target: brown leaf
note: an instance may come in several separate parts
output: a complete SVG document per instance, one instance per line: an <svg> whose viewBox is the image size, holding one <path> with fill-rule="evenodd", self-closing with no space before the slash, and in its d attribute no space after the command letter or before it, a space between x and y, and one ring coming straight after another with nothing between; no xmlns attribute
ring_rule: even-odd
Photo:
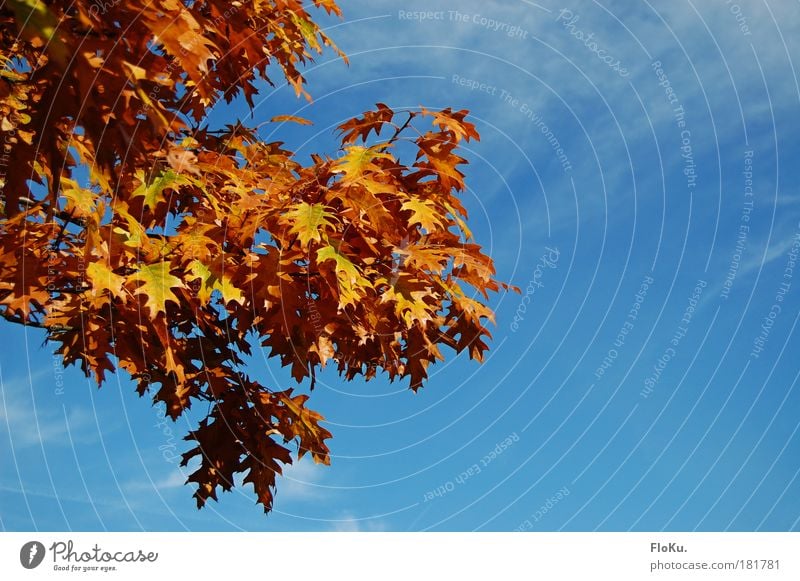
<svg viewBox="0 0 800 581"><path fill-rule="evenodd" d="M242 478L267 512L275 501L276 476L287 463L308 453L317 463L330 464L329 432L320 413L308 407L310 395L291 389L271 389L247 375L246 357L262 346L286 368L285 379L313 388L317 372L327 364L348 380L386 375L420 389L445 346L480 360L486 352L492 311L472 297L501 289L491 259L470 239L465 209L455 194L465 188L459 143L479 138L465 111L421 111L395 123L395 112L384 103L340 125L343 155L337 158L315 153L296 156L279 142L263 142L257 130L237 120L225 127L209 126L211 107L241 95L252 106L260 79L277 84L285 80L299 94L306 94L302 68L331 42L311 17L314 7L340 15L334 0L263 2L131 0L98 4L89 0L11 0L0 42L0 137L9 149L0 207L0 315L7 321L40 327L67 365L75 365L100 385L119 367L174 421L193 406L202 419L186 437L190 449L182 455L199 508ZM310 123L298 116L276 115L272 122ZM397 157L411 147L410 165Z"/></svg>

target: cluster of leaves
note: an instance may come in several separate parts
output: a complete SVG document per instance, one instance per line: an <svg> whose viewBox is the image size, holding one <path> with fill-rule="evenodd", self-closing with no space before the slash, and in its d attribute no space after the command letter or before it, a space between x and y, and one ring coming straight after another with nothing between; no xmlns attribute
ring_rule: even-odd
<svg viewBox="0 0 800 581"><path fill-rule="evenodd" d="M329 463L328 433L302 393L268 388L247 375L242 357L261 345L290 368L295 381L313 383L316 371L331 364L347 379L384 372L392 379L408 378L414 391L423 384L430 364L443 358L442 345L481 360L493 312L472 297L499 290L491 260L472 241L457 194L464 186L458 143L479 137L463 111L396 113L384 104L341 125L342 155L335 159L316 155L304 166L278 143L266 143L240 122L215 132L204 126L204 115L215 102L242 94L252 104L257 78L267 79L268 65L277 65L298 94L304 93L300 66L326 45L333 46L298 0L261 0L250 3L222 0L52 0L8 0L0 10L0 144L2 227L0 234L0 316L9 321L43 328L66 364L75 364L99 383L121 368L175 420L197 400L210 402L208 415L186 438L193 446L182 459L199 465L190 477L199 507L233 485L235 474L243 474L267 512L272 506L276 475L291 459L289 442L318 462ZM334 0L313 0L316 6L338 15ZM404 166L397 150L411 150L412 162Z"/></svg>

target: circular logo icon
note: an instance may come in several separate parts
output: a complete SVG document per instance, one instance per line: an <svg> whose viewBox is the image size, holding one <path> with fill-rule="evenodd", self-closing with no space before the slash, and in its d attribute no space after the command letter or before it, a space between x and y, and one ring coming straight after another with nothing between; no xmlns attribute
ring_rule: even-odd
<svg viewBox="0 0 800 581"><path fill-rule="evenodd" d="M23 567L27 569L33 569L39 566L42 562L45 556L45 547L41 542L35 541L30 541L23 545L20 551L20 561Z"/></svg>

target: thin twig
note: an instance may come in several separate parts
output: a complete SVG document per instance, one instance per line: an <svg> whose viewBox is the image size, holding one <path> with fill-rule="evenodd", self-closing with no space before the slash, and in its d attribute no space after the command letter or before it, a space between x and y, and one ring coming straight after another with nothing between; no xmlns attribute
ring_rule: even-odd
<svg viewBox="0 0 800 581"><path fill-rule="evenodd" d="M415 115L413 112L409 112L409 117L402 126L398 127L392 137L381 147L381 152L397 140L399 136L410 124Z"/></svg>

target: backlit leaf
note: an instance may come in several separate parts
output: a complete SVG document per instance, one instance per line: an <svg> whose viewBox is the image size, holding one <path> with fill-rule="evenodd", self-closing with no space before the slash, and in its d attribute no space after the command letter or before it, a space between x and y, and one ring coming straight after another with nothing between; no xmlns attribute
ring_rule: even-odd
<svg viewBox="0 0 800 581"><path fill-rule="evenodd" d="M320 369L339 373L344 381L385 375L417 391L448 348L481 361L487 348L492 311L481 300L504 286L494 279L493 262L470 239L465 208L456 195L465 188L459 143L479 138L465 111L396 112L384 103L340 124L341 151L292 153L279 139L293 136L281 123L311 123L294 115L275 115L267 142L263 125L250 126L246 117L219 123L243 101L254 111L259 89L288 83L298 94L308 95L303 71L325 46L344 58L314 20L314 13L341 14L335 0L262 2L135 0L121 2L10 0L6 5L0 44L0 132L5 148L0 201L0 318L40 329L66 366L74 365L100 385L119 368L171 420L198 421L186 437L182 463L193 467L188 479L199 508L241 482L249 487L266 512L276 501L277 477L286 465L308 453L323 465L332 461L322 415L308 405ZM251 378L247 363L262 350L286 368L284 376ZM302 383L297 392L280 386L283 381Z"/></svg>
<svg viewBox="0 0 800 581"><path fill-rule="evenodd" d="M243 304L244 298L242 293L231 281L230 276L224 273L213 273L211 269L200 261L195 258L190 265L190 269L192 276L200 280L200 289L198 295L200 299L203 303L207 303L210 299L213 292L219 291L225 303L233 301Z"/></svg>
<svg viewBox="0 0 800 581"><path fill-rule="evenodd" d="M190 180L172 170L164 171L148 184L144 172L140 170L136 175L136 177L140 184L131 194L131 198L140 197L144 198L143 205L151 209L155 209L159 203L166 202L164 192L167 190L174 190L183 185L187 185L192 184Z"/></svg>
<svg viewBox="0 0 800 581"><path fill-rule="evenodd" d="M334 269L338 283L340 305L343 306L354 304L358 300L360 295L359 290L367 286L369 283L362 275L359 270L347 257L332 246L326 246L321 248L317 252L317 263L323 263L327 261L331 261L335 264Z"/></svg>
<svg viewBox="0 0 800 581"><path fill-rule="evenodd" d="M411 216L409 220L409 225L418 224L429 231L434 231L443 225L443 219L434 206L425 200L412 199L402 204L402 209L407 210L411 212Z"/></svg>
<svg viewBox="0 0 800 581"><path fill-rule="evenodd" d="M171 289L184 287L183 281L170 273L170 265L167 261L153 264L140 266L138 271L128 276L128 282L141 283L134 291L134 295L145 295L145 305L149 311L151 319L160 314L166 312L166 304L169 300L177 305L181 302Z"/></svg>
<svg viewBox="0 0 800 581"><path fill-rule="evenodd" d="M294 205L282 218L283 223L289 225L289 232L296 235L303 248L307 248L311 241L322 242L324 227L333 225L334 216L331 212L327 211L323 204L309 204L305 202L301 202Z"/></svg>

